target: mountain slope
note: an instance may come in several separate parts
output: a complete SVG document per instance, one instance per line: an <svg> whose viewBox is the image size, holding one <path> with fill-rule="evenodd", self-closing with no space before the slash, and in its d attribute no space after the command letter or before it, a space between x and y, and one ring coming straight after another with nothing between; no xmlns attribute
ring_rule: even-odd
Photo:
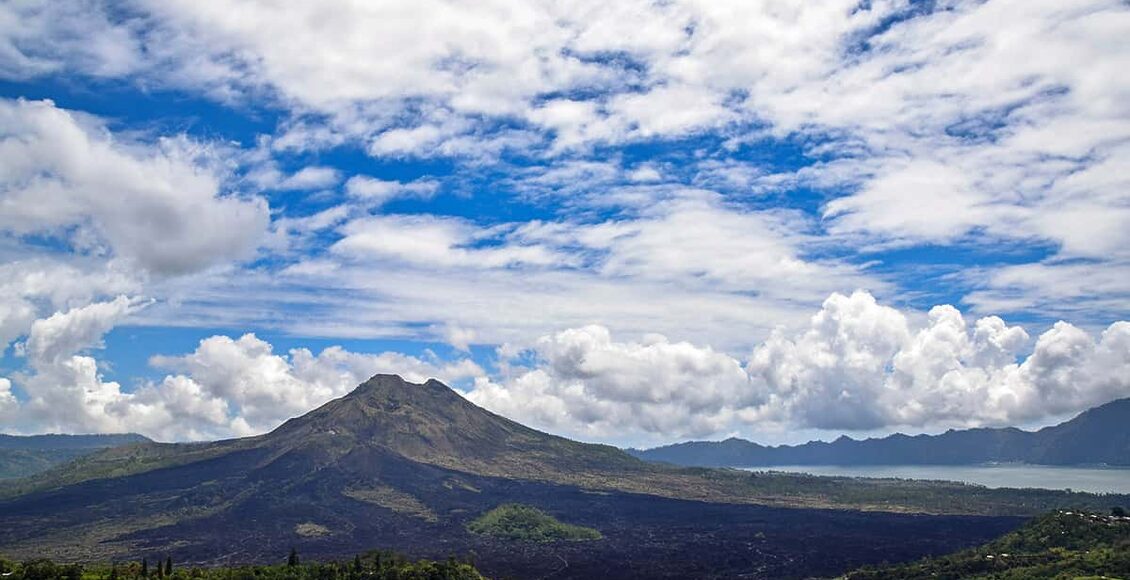
<svg viewBox="0 0 1130 580"><path fill-rule="evenodd" d="M45 471L52 467L107 448L150 442L145 436L130 434L90 435L65 435L53 434L28 436L0 435L0 479L24 477Z"/></svg>
<svg viewBox="0 0 1130 580"><path fill-rule="evenodd" d="M480 475L581 482L587 473L652 472L656 469L612 446L580 443L535 430L475 406L447 386L434 379L418 386L393 375L376 375L342 398L336 399L261 436L205 443L166 444L154 443L107 450L48 471L32 479L0 485L0 498L103 478L130 476L156 470L207 461L238 452L261 457L261 467L302 458L303 466L316 469L355 458L358 454L375 453Z"/></svg>
<svg viewBox="0 0 1130 580"><path fill-rule="evenodd" d="M415 461L484 475L515 476L530 478L563 474L580 469L643 469L643 464L614 447L580 443L535 430L475 406L451 389L434 379L420 385L412 385L395 376L378 375L344 398L333 401L303 416L286 422L268 436L271 446L320 446L344 451L359 446L382 448Z"/></svg>
<svg viewBox="0 0 1130 580"><path fill-rule="evenodd" d="M633 455L644 460L691 466L853 465L916 464L958 465L997 462L1018 462L1053 465L1105 464L1115 466L1130 466L1130 399L1121 399L1087 411L1064 423L1030 432L1014 428L954 430L938 435L895 435L858 441L845 436L830 443L816 441L796 446L768 447L744 440L733 438L718 442L688 442L645 450L627 450Z"/></svg>
<svg viewBox="0 0 1130 580"><path fill-rule="evenodd" d="M983 579L1092 578L1130 578L1130 518L1063 510L1035 519L1021 528L985 545L958 553L900 565L891 565L856 571L845 576L845 580L927 580L939 578Z"/></svg>
<svg viewBox="0 0 1130 580"><path fill-rule="evenodd" d="M732 470L685 469L647 463L609 446L580 443L534 430L479 408L436 380L418 386L391 375L378 375L342 397L261 436L206 443L182 444L149 443L105 450L25 480L0 484L0 552L21 558L42 555L65 560L102 560L170 555L182 562L260 561L285 554L292 545L309 555L339 556L378 547L408 551L418 557L441 557L473 550L487 562L487 574L518 576L624 577L626 567L645 565L649 577L658 571L676 577L696 577L723 552L745 554L729 561L735 570L791 564L788 547L820 537L843 559L812 559L812 573L833 570L830 563L877 561L894 551L910 558L1004 531L1017 524L1015 518L903 515L885 512L1018 515L1064 505L1106 504L1110 498L1039 490L995 490L952 484L754 474ZM534 507L565 523L597 529L605 538L580 548L551 544L539 548L469 533L465 526L480 515L510 502ZM750 552L749 537L772 520L772 543ZM898 547L907 534L926 534L927 540L909 547ZM767 506L847 508L851 510L781 509ZM664 559L678 545L678 566ZM562 554L568 555L569 573L559 571Z"/></svg>

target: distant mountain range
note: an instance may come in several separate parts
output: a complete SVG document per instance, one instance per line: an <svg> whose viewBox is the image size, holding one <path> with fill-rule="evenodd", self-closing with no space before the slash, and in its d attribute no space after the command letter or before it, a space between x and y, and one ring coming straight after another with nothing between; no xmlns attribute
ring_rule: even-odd
<svg viewBox="0 0 1130 580"><path fill-rule="evenodd" d="M641 461L614 447L577 442L535 430L480 408L437 380L415 385L393 375L377 375L348 394L260 436L205 443L177 444L146 442L102 450L24 479L0 482L0 552L10 557L118 561L171 556L178 563L267 562L284 557L293 546L306 558L338 557L380 547L432 559L474 552L477 565L487 576L529 578L675 578L748 576L753 570L761 577L829 575L866 563L919 557L985 541L1020 524L1018 518L1058 506L1130 504L1130 497L1098 496L1047 490L995 490L941 482L874 481L677 467ZM602 539L586 542L533 543L472 533L467 525L505 503L531 506L566 524L598 530Z"/></svg>
<svg viewBox="0 0 1130 580"><path fill-rule="evenodd" d="M105 449L125 445L152 442L147 438L138 434L75 435L52 434L28 436L0 435L0 479L25 477L48 470L50 468Z"/></svg>
<svg viewBox="0 0 1130 580"><path fill-rule="evenodd" d="M830 443L817 441L795 446L766 446L736 438L716 442L704 441L688 442L644 450L628 449L629 453L644 460L686 466L716 467L720 466L741 467L796 465L965 465L992 463L1022 463L1052 465L1093 465L1130 466L1130 398L1114 401L1087 411L1066 422L1031 432L1013 428L951 430L942 434L909 436L896 434L881 438L858 440L843 436Z"/></svg>

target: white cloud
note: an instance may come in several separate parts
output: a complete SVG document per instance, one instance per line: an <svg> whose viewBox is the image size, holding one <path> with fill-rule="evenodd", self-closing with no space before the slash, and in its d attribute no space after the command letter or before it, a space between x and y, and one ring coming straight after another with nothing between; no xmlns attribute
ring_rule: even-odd
<svg viewBox="0 0 1130 580"><path fill-rule="evenodd" d="M99 345L102 333L141 304L124 298L70 310L36 322L26 348L33 373L14 376L26 400L13 396L10 381L0 379L0 412L16 418L9 428L19 431L137 431L163 439L196 439L260 433L346 392L377 372L399 373L415 383L434 377L458 385L473 378L467 398L492 410L539 427L591 440L636 443L740 433L753 437L772 429L873 430L1014 424L1063 415L1130 394L1130 322L1115 322L1097 339L1063 321L1039 337L1031 354L1023 358L1028 333L995 317L980 318L971 325L951 306L935 306L921 325L910 322L918 318L879 304L864 291L848 296L832 294L804 331L790 338L780 331L754 349L748 364L714 349L649 333L637 341L615 341L607 328L591 324L544 336L528 348L500 348L499 375L492 377L470 359L444 360L393 353L362 354L331 346L317 354L301 347L283 355L252 334L206 338L190 354L153 357L151 364L174 373L127 392L117 383L104 380L93 357L76 353Z"/></svg>
<svg viewBox="0 0 1130 580"><path fill-rule="evenodd" d="M14 425L16 429L32 428L44 432L116 432L122 424L118 415L129 408L131 396L122 393L119 383L103 381L94 358L77 353L100 346L102 336L119 321L142 308L145 304L137 299L121 296L112 301L95 303L61 312L33 323L23 350L28 358L30 372L16 374L16 382L26 396Z"/></svg>
<svg viewBox="0 0 1130 580"><path fill-rule="evenodd" d="M446 328L459 328L474 335L474 344L528 343L556 330L596 323L630 336L658 331L674 339L708 343L725 352L742 352L778 324L796 325L831 291L861 287L889 293L891 285L839 260L812 259L805 254L816 236L807 232L813 224L796 211L751 211L708 192L669 189L637 210L594 222L568 220L480 224L464 218L384 213L365 216L343 204L309 216L277 219L267 247L290 261L281 271L236 271L193 277L192 284L153 287L164 300L146 312L146 323L279 329L298 336L381 337L450 341ZM325 253L313 244L335 239Z"/></svg>
<svg viewBox="0 0 1130 580"><path fill-rule="evenodd" d="M786 420L817 428L864 429L882 425L884 410L877 404L877 396L882 392L885 369L893 357L911 336L905 316L895 309L877 304L872 296L864 292L857 292L849 296L834 294L825 301L821 311L811 319L808 330L790 340L779 330L754 350L749 363L749 372L765 384L774 402L765 412L787 414Z"/></svg>
<svg viewBox="0 0 1130 580"><path fill-rule="evenodd" d="M383 215L357 219L346 224L340 229L344 237L333 245L332 252L357 259L392 259L413 264L447 267L494 268L518 265L551 265L559 262L560 258L543 246L535 244L506 244L497 246L477 247L476 243L494 238L496 232L476 228L465 220L421 215Z"/></svg>
<svg viewBox="0 0 1130 580"><path fill-rule="evenodd" d="M335 168L321 166L308 166L283 179L275 188L282 190L305 190L322 189L334 186L340 181L340 174Z"/></svg>
<svg viewBox="0 0 1130 580"><path fill-rule="evenodd" d="M135 274L118 262L113 261L93 264L76 261L72 263L36 255L27 251L20 251L20 256L0 264L0 352L15 338L26 335L35 320L46 311L83 305L101 297L136 292L142 283Z"/></svg>
<svg viewBox="0 0 1130 580"><path fill-rule="evenodd" d="M16 235L49 235L62 237L79 251L97 254L108 252L136 262L141 268L161 274L192 272L216 263L249 257L269 220L266 203L262 199L220 195L220 179L214 169L200 162L195 145L181 138L163 139L152 145L118 142L92 119L60 109L49 101L0 101L0 124L6 128L0 139L0 230Z"/></svg>
<svg viewBox="0 0 1130 580"><path fill-rule="evenodd" d="M141 308L144 304L140 299L120 296L112 301L96 303L62 312L58 312L47 318L35 321L31 326L23 351L29 359L33 368L39 369L59 363L62 359L82 350L98 346L102 336L112 328L119 320Z"/></svg>
<svg viewBox="0 0 1130 580"><path fill-rule="evenodd" d="M876 248L875 243L959 243L973 236L1057 245L1062 257L1126 258L1126 166L1130 83L1118 72L1130 66L1130 51L1121 40L1130 11L1118 0L953 2L933 11L899 1L769 2L627 1L612 8L600 2L541 5L502 0L473 5L319 3L282 16L269 1L243 0L223 11L190 1L139 2L130 20L114 22L101 2L24 3L4 7L0 43L14 77L65 72L99 75L139 75L139 82L173 84L224 99L269 97L292 113L276 145L302 150L353 141L376 155L492 155L507 147L556 155L605 144L706 132L735 141L734 128L761 136L797 136L821 162L789 175L761 175L758 189L817 184L840 196L824 207L829 234L849 245ZM746 180L757 177L757 163L740 160L726 175ZM1117 260L1100 267L1123 269Z"/></svg>
<svg viewBox="0 0 1130 580"><path fill-rule="evenodd" d="M936 306L918 329L906 313L877 303L869 293L857 292L850 296L832 294L804 331L790 338L781 330L755 348L745 369L737 359L706 347L670 342L662 336L649 336L639 342L615 342L605 327L591 326L568 330L541 338L531 349L535 361L528 369L505 364L501 380L478 379L468 398L491 409L542 427L590 439L655 443L675 439L741 433L752 437L776 429L885 431L895 429L930 430L949 427L1012 425L1060 416L1130 395L1130 322L1116 322L1096 341L1084 331L1062 321L1039 337L1030 356L1022 357L1030 337L1021 327L1009 326L998 317L983 317L970 326L953 306Z"/></svg>
<svg viewBox="0 0 1130 580"><path fill-rule="evenodd" d="M362 175L357 175L350 178L345 185L345 192L352 197L374 205L380 205L396 198L409 198L428 199L435 195L439 187L439 181L431 179L421 179L405 183L393 180L384 180Z"/></svg>
<svg viewBox="0 0 1130 580"><path fill-rule="evenodd" d="M1082 319L1111 320L1123 315L1130 295L1130 260L1118 258L1108 261L1080 260L1059 260L1054 257L1037 263L1008 265L994 268L975 268L969 275L979 287L964 299L982 312L1016 312L1059 313L1065 317Z"/></svg>
<svg viewBox="0 0 1130 580"><path fill-rule="evenodd" d="M271 345L250 333L236 339L221 335L202 340L194 352L179 357L157 356L152 361L156 367L179 372L150 387L156 393L177 392L178 387L190 386L189 392L200 394L194 399L185 399L188 403L200 399L224 401L223 423L232 424L236 420L258 433L269 430L288 418L299 415L349 391L371 376L380 372L397 372L410 381L422 382L432 377L452 381L483 373L470 360L447 364L435 364L397 353L369 354L350 353L339 347L330 347L315 355L306 349L293 349L286 356L274 354Z"/></svg>
<svg viewBox="0 0 1130 580"><path fill-rule="evenodd" d="M628 174L628 178L634 182L654 182L663 180L662 173L654 166L650 164L641 164Z"/></svg>
<svg viewBox="0 0 1130 580"><path fill-rule="evenodd" d="M78 69L87 74L102 77L116 77L136 71L144 62L141 44L134 35L136 31L113 23L102 5L92 2L12 2L0 6L0 77L19 80L68 69Z"/></svg>
<svg viewBox="0 0 1130 580"><path fill-rule="evenodd" d="M127 392L118 382L105 381L93 357L75 353L98 346L102 335L119 319L137 310L141 303L123 297L111 302L97 303L36 321L26 347L32 372L14 376L26 399L20 402L11 392L11 381L0 378L0 416L12 416L5 429L27 432L138 432L163 440L203 439L251 435L269 430L286 420L346 393L375 373L394 372L418 383L434 377L453 383L483 375L483 370L468 359L452 361L427 360L399 353L361 354L330 346L316 355L306 349L293 349L286 355L275 354L271 345L249 333L237 339L219 335L202 340L194 352L181 356L156 356L151 361L154 366L176 372Z"/></svg>
<svg viewBox="0 0 1130 580"><path fill-rule="evenodd" d="M664 433L670 436L712 434L723 430L731 424L733 411L758 403L757 395L740 363L727 355L683 342L674 343L659 335L650 335L641 342L615 342L606 328L598 325L567 330L542 338L533 349L539 359L538 368L525 372L502 384L480 379L468 396L470 400L502 414L531 422L536 425L593 439L613 437L627 439L640 433Z"/></svg>
<svg viewBox="0 0 1130 580"><path fill-rule="evenodd" d="M894 5L883 2L864 10L847 0L811 7L780 3L747 6L691 1L658 4L636 0L610 5L592 1L558 5L539 5L503 0L472 5L372 3L363 5L343 2L296 8L285 16L262 0L244 0L222 11L193 2L139 2L136 20L111 24L100 7L81 33L118 47L121 74L141 72L157 82L190 87L223 99L266 92L299 112L314 111L331 117L332 130L366 142L374 155L468 153L475 148L441 145L477 134L480 119L523 118L555 131L558 149L591 142L679 135L736 118L741 112L733 93L759 88L779 90L826 73L839 60L842 42L893 13ZM81 11L67 1L62 8L9 9L9 19L39 23L32 33L10 30L6 36L14 67L24 76L62 70L94 73L102 59L89 59L74 44L54 43L68 32L63 18L33 18L33 13L77 14ZM590 102L559 99L542 107L540 97L578 91L599 94Z"/></svg>
<svg viewBox="0 0 1130 580"><path fill-rule="evenodd" d="M469 352L470 345L476 340L477 333L472 329L464 328L454 325L449 324L442 328L442 333L446 342L458 350L465 352Z"/></svg>
<svg viewBox="0 0 1130 580"><path fill-rule="evenodd" d="M1130 358L1130 350L1119 351L1125 340L1126 322L1118 322L1109 327L1098 345L1082 330L1063 321L1039 337L1031 355L1022 361L1017 360L1029 337L1020 327L1010 327L997 317L979 318L971 331L962 315L950 305L932 308L926 325L914 333L904 313L878 305L870 295L856 292L851 297L832 295L804 333L790 339L779 333L755 350L749 365L750 372L763 378L777 402L765 410L765 416L827 429L866 429L896 426L923 427L941 425L1008 425L1079 410L1130 394L1130 382L1118 371ZM1055 372L1044 372L1052 360Z"/></svg>
<svg viewBox="0 0 1130 580"><path fill-rule="evenodd" d="M0 418L4 419L8 421L11 414L17 409L19 404L12 391L11 381L9 379L0 377Z"/></svg>

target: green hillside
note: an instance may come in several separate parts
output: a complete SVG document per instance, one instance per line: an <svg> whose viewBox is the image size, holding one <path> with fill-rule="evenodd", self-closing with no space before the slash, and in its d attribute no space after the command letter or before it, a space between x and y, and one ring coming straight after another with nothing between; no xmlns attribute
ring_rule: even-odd
<svg viewBox="0 0 1130 580"><path fill-rule="evenodd" d="M0 434L0 479L11 479L27 477L41 473L79 458L107 449L151 442L146 437L136 434L68 435L53 434L45 435L21 436Z"/></svg>
<svg viewBox="0 0 1130 580"><path fill-rule="evenodd" d="M986 545L951 555L894 566L860 570L846 576L847 580L979 579L1012 580L1051 578L1130 578L1130 518L1121 510L1116 510L1117 516L1075 511L1058 511L1035 520L1020 529Z"/></svg>
<svg viewBox="0 0 1130 580"><path fill-rule="evenodd" d="M534 507L518 504L505 504L484 514L467 525L468 532L511 540L541 542L599 540L602 536L596 529L563 523L552 516Z"/></svg>

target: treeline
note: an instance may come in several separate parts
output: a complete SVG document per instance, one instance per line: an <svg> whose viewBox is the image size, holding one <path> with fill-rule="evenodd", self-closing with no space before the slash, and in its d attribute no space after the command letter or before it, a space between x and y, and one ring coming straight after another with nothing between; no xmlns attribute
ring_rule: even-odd
<svg viewBox="0 0 1130 580"><path fill-rule="evenodd" d="M178 566L171 557L155 560L146 559L125 563L80 565L56 563L47 559L38 559L22 562L14 562L0 557L0 577L7 580L231 580L485 580L472 564L451 558L445 561L413 560L392 552L376 551L357 556L352 561L338 562L303 562L292 549L284 564L212 567Z"/></svg>

